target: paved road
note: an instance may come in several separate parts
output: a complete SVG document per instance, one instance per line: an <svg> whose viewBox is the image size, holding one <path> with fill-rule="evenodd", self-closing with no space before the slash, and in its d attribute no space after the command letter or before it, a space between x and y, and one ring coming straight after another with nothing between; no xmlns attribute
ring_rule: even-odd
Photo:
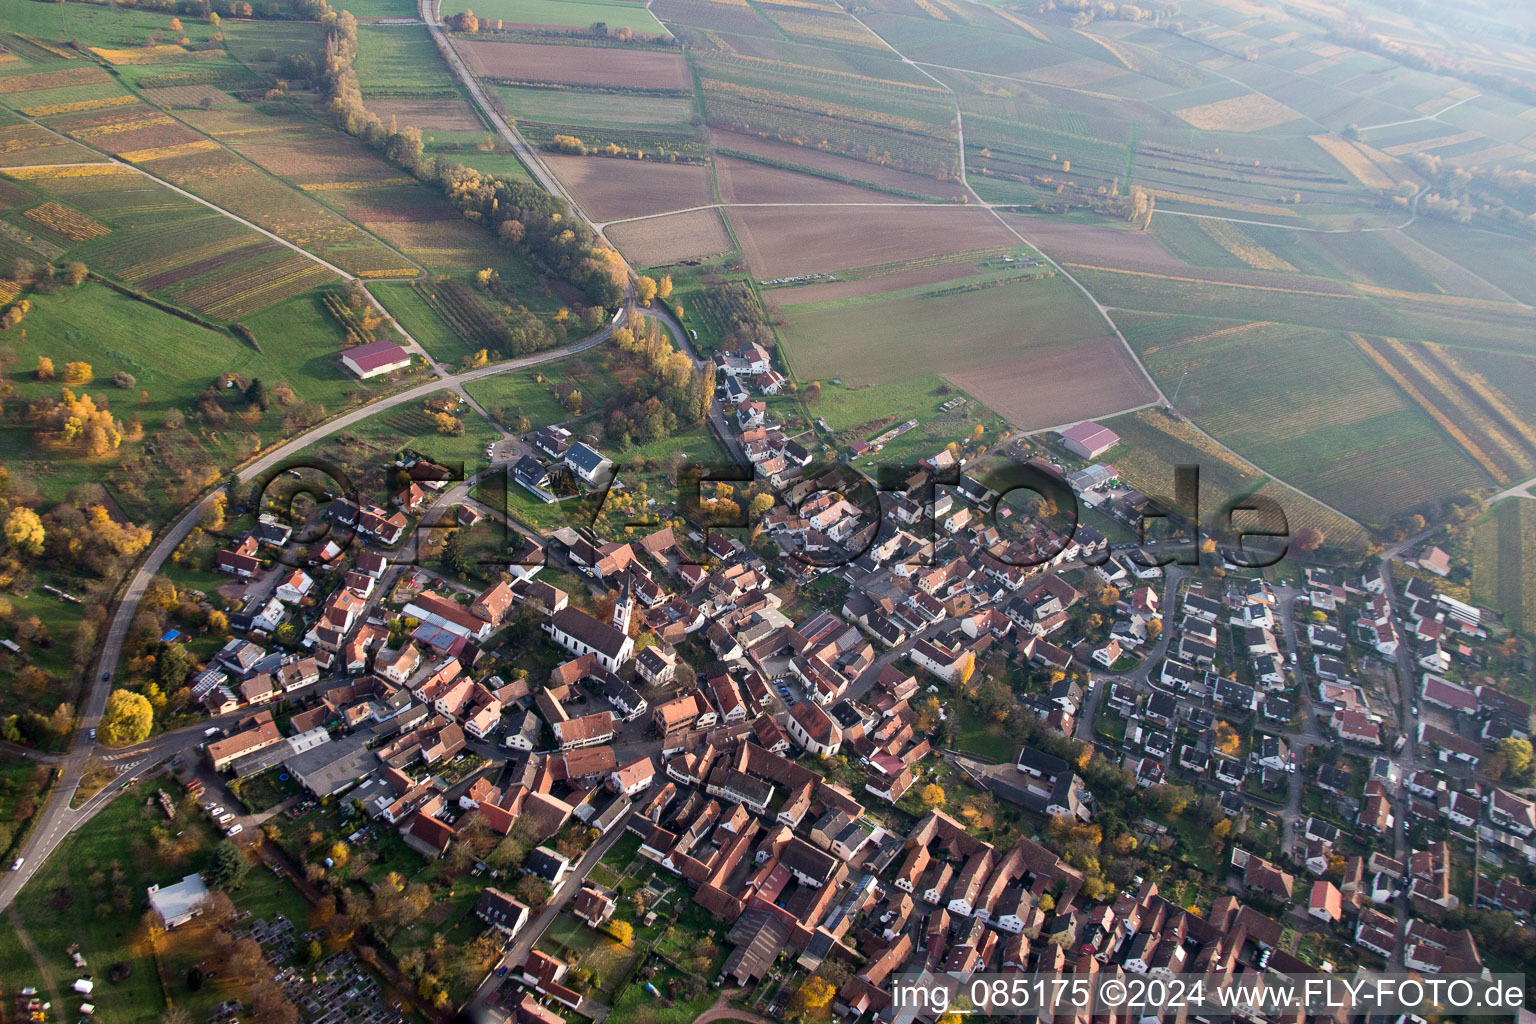
<svg viewBox="0 0 1536 1024"><path fill-rule="evenodd" d="M441 0L418 0L421 17L434 41L455 75L464 86L484 117L507 143L539 184L547 191L561 198L588 223L592 223L581 210L579 205L554 174L546 168L526 141L505 119L487 97L475 76L470 72L449 39L440 19Z"/></svg>
<svg viewBox="0 0 1536 1024"><path fill-rule="evenodd" d="M621 817L580 859L540 913L520 931L498 962L498 966L507 966L509 976L524 963L539 939L584 884L590 871L615 843L625 834L634 812L633 808ZM500 987L506 979L497 977L494 968L482 982L472 1001L483 1004L486 996Z"/></svg>

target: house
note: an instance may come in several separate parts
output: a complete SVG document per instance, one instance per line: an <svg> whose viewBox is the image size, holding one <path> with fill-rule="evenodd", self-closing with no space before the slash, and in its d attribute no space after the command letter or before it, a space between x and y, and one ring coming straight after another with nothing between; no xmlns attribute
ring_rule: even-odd
<svg viewBox="0 0 1536 1024"><path fill-rule="evenodd" d="M471 602L469 609L472 614L481 619L491 623L493 627L499 627L512 605L514 596L510 586L503 581L499 581L486 589Z"/></svg>
<svg viewBox="0 0 1536 1024"><path fill-rule="evenodd" d="M1240 856L1247 858L1242 865L1244 886L1247 890L1265 895L1287 905L1291 900L1295 882L1294 876L1277 868L1267 860L1236 848L1233 852L1234 864Z"/></svg>
<svg viewBox="0 0 1536 1024"><path fill-rule="evenodd" d="M301 569L294 568L291 573L282 580L273 592L277 599L287 604L296 604L302 602L309 593L313 585L313 579Z"/></svg>
<svg viewBox="0 0 1536 1024"><path fill-rule="evenodd" d="M361 379L367 379L410 367L411 354L400 345L383 339L375 342L347 349L342 354L342 361L345 367Z"/></svg>
<svg viewBox="0 0 1536 1024"><path fill-rule="evenodd" d="M516 483L538 496L547 503L552 503L557 500L550 490L550 471L536 458L525 455L510 467L511 476Z"/></svg>
<svg viewBox="0 0 1536 1024"><path fill-rule="evenodd" d="M572 913L590 927L597 928L611 918L616 908L613 898L596 887L589 884L579 892L572 904Z"/></svg>
<svg viewBox="0 0 1536 1024"><path fill-rule="evenodd" d="M256 556L238 549L232 551L220 550L215 557L215 565L217 569L243 579L253 577L261 568L261 561ZM255 545L254 539L248 538L253 549Z"/></svg>
<svg viewBox="0 0 1536 1024"><path fill-rule="evenodd" d="M1439 576L1444 577L1448 576L1451 568L1450 557L1447 552L1437 546L1432 546L1420 553L1416 561L1417 567L1434 573Z"/></svg>
<svg viewBox="0 0 1536 1024"><path fill-rule="evenodd" d="M560 750L572 750L607 743L612 740L615 734L613 713L609 711L602 711L576 718L551 722Z"/></svg>
<svg viewBox="0 0 1536 1024"><path fill-rule="evenodd" d="M1115 432L1099 424L1089 421L1084 421L1060 433L1061 442L1068 450L1084 459L1094 460L1120 443L1120 438Z"/></svg>
<svg viewBox="0 0 1536 1024"><path fill-rule="evenodd" d="M495 887L487 887L482 893L475 909L475 915L483 921L510 937L520 930L527 921L530 911L525 904Z"/></svg>
<svg viewBox="0 0 1536 1024"><path fill-rule="evenodd" d="M547 881L553 888L558 889L565 877L572 869L569 859L546 846L539 846L528 854L524 866L527 871Z"/></svg>
<svg viewBox="0 0 1536 1024"><path fill-rule="evenodd" d="M531 711L524 711L520 717L514 718L508 727L503 745L513 749L528 751L534 750L542 727L539 718Z"/></svg>
<svg viewBox="0 0 1536 1024"><path fill-rule="evenodd" d="M589 486L599 483L613 464L599 452L582 442L576 442L566 452L563 461L577 478Z"/></svg>
<svg viewBox="0 0 1536 1024"><path fill-rule="evenodd" d="M607 784L612 790L626 797L632 797L650 787L655 780L656 770L654 758L647 756L621 766L608 777Z"/></svg>
<svg viewBox="0 0 1536 1024"><path fill-rule="evenodd" d="M1332 923L1339 921L1342 916L1342 896L1338 888L1331 882L1324 880L1318 880L1313 883L1308 906L1308 914L1321 921Z"/></svg>
<svg viewBox="0 0 1536 1024"><path fill-rule="evenodd" d="M173 929L189 921L200 912L209 895L208 890L200 874L193 873L183 877L181 881L168 886L151 885L147 890L149 905L162 919L167 929Z"/></svg>
<svg viewBox="0 0 1536 1024"><path fill-rule="evenodd" d="M215 771L222 771L236 760L247 755L281 742L282 738L268 711L262 711L255 725L226 738L210 742L204 752L210 767Z"/></svg>

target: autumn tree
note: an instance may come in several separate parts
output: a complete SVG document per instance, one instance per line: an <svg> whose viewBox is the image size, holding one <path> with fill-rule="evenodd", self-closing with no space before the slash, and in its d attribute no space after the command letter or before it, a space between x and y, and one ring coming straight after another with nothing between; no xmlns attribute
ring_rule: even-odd
<svg viewBox="0 0 1536 1024"><path fill-rule="evenodd" d="M34 373L36 379L42 381L49 381L55 379L55 371L53 361L48 357L39 355Z"/></svg>
<svg viewBox="0 0 1536 1024"><path fill-rule="evenodd" d="M609 933L619 944L627 946L633 942L633 927L629 922L622 920L611 920L608 926Z"/></svg>
<svg viewBox="0 0 1536 1024"><path fill-rule="evenodd" d="M46 534L41 519L35 511L24 506L16 506L11 510L6 519L4 528L5 536L8 542L22 552L35 556L42 552Z"/></svg>
<svg viewBox="0 0 1536 1024"><path fill-rule="evenodd" d="M1498 742L1495 751L1505 759L1508 774L1515 776L1523 776L1530 770L1533 760L1533 747L1530 740L1514 737L1506 737Z"/></svg>
<svg viewBox="0 0 1536 1024"><path fill-rule="evenodd" d="M223 530L226 524L226 517L228 497L225 492L219 491L212 496L202 516L201 524L206 531L217 532Z"/></svg>
<svg viewBox="0 0 1536 1024"><path fill-rule="evenodd" d="M657 283L657 296L664 300L671 297L673 290L673 282L670 275L663 275Z"/></svg>
<svg viewBox="0 0 1536 1024"><path fill-rule="evenodd" d="M552 890L549 884L543 879L535 875L528 874L520 878L514 889L514 895L529 907L531 911L536 913L542 910L552 895Z"/></svg>
<svg viewBox="0 0 1536 1024"><path fill-rule="evenodd" d="M936 783L928 783L923 788L920 795L923 805L929 809L936 808L944 804L946 797L944 789Z"/></svg>
<svg viewBox="0 0 1536 1024"><path fill-rule="evenodd" d="M1304 526L1295 533L1293 538L1298 548L1303 551L1310 552L1319 549L1324 543L1325 537L1322 531L1312 526Z"/></svg>
<svg viewBox="0 0 1536 1024"><path fill-rule="evenodd" d="M64 282L71 287L77 287L87 279L89 273L85 264L80 262L70 262L63 267L61 276Z"/></svg>
<svg viewBox="0 0 1536 1024"><path fill-rule="evenodd" d="M1240 737L1236 730L1228 723L1224 721L1218 721L1213 729L1215 743L1218 750L1227 755L1236 755L1241 745Z"/></svg>
<svg viewBox="0 0 1536 1024"><path fill-rule="evenodd" d="M433 413L432 419L438 432L446 436L462 436L465 431L463 421L447 412Z"/></svg>
<svg viewBox="0 0 1536 1024"><path fill-rule="evenodd" d="M637 278L636 289L637 298L644 304L648 304L657 295L658 289L657 282L648 276L642 275Z"/></svg>
<svg viewBox="0 0 1536 1024"><path fill-rule="evenodd" d="M790 1015L805 1020L825 1020L831 1017L830 1007L837 990L827 980L819 975L813 975L804 982L791 998L789 1006Z"/></svg>
<svg viewBox="0 0 1536 1024"><path fill-rule="evenodd" d="M33 403L28 410L42 441L51 441L75 448L92 457L102 456L118 448L127 435L127 428L113 416L109 408L99 405L88 393L76 397L69 388L63 388L59 399Z"/></svg>
<svg viewBox="0 0 1536 1024"><path fill-rule="evenodd" d="M153 724L153 710L147 698L136 692L118 689L110 692L98 729L99 735L106 744L114 746L125 746L139 743L148 738Z"/></svg>

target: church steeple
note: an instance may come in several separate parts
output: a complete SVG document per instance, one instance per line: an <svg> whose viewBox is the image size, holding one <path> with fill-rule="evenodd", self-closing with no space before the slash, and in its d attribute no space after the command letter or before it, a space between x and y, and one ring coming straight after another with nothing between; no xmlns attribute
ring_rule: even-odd
<svg viewBox="0 0 1536 1024"><path fill-rule="evenodd" d="M634 602L632 591L632 577L626 573L622 588L614 606L612 623L613 627L622 633L628 635Z"/></svg>

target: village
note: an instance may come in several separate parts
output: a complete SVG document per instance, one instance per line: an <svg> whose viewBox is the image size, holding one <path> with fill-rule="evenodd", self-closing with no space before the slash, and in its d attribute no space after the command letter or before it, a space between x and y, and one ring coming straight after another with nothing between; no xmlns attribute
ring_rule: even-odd
<svg viewBox="0 0 1536 1024"><path fill-rule="evenodd" d="M689 1020L725 992L745 1011L804 1016L813 996L845 1019L892 1014L891 977L916 972L1207 973L1234 981L1252 973L1379 969L1472 974L1512 958L1507 947L1484 951L1490 913L1528 924L1535 899L1536 805L1516 792L1529 772L1529 707L1485 672L1495 643L1479 609L1436 590L1446 554L1433 546L1360 565L1245 569L1202 542L1203 565L1158 564L1158 544L1125 545L1151 499L1122 485L1111 462L1120 438L1090 421L1033 444L1034 468L1062 479L1083 511L1065 532L998 495L948 447L882 489L873 515L865 476L849 461L814 466L811 447L785 436L758 401L737 397L736 438L763 489L747 529L668 524L619 542L570 525L542 537L513 529L486 586L469 586L411 544L431 516L460 529L508 514L472 499L445 506L455 474L425 458L405 456L392 468L403 485L384 503L335 495L302 524L266 508L212 560L244 602L229 618L235 635L188 678L191 696L213 724L172 778L226 838L343 902L401 876L444 902L441 924L475 952L452 975L424 971L419 953L392 948L396 967L439 1004L475 1003L523 1024L592 1018L653 1001ZM538 427L501 457L509 482L550 502L612 485L612 461L564 428ZM722 397L776 386L762 349L717 356ZM169 930L198 917L206 881L194 873L148 893Z"/></svg>

